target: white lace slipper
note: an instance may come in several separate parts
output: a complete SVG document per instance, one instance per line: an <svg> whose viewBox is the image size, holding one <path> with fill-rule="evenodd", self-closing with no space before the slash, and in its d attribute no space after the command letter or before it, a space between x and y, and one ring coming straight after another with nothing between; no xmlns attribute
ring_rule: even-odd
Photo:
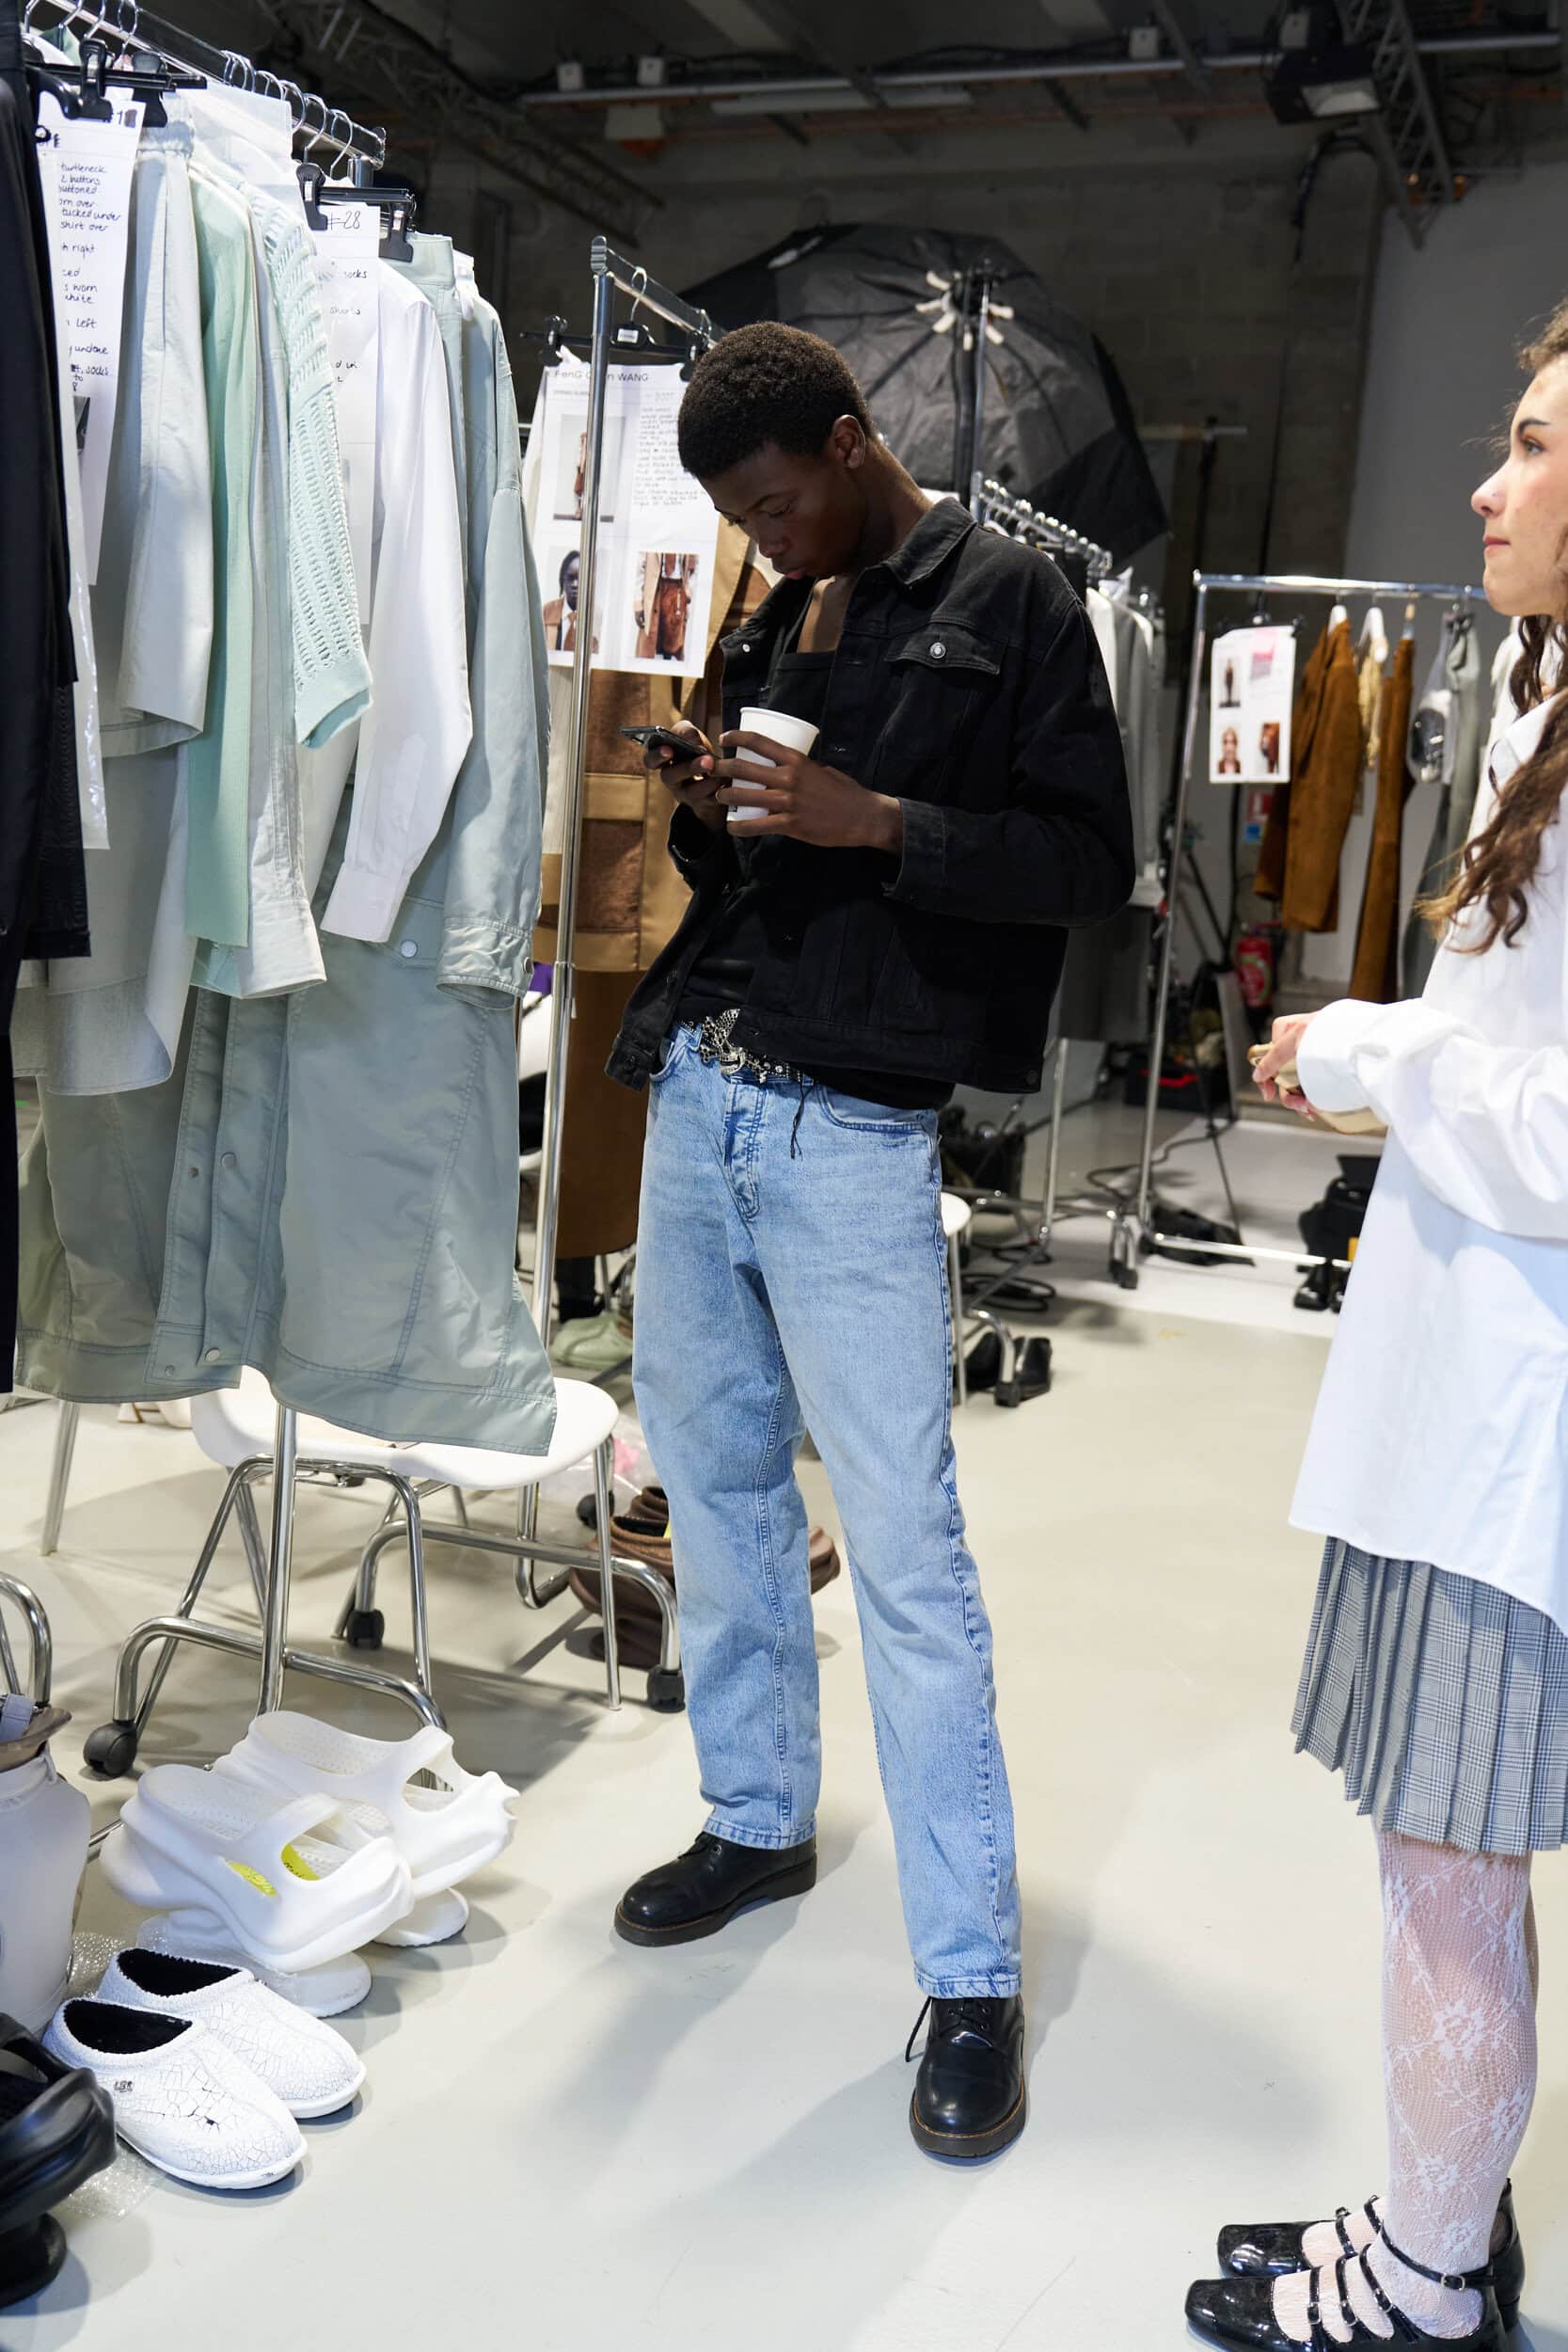
<svg viewBox="0 0 1568 2352"><path fill-rule="evenodd" d="M361 2005L374 1983L371 1967L356 1951L302 1971L276 1968L242 1952L225 1925L215 1915L179 1914L179 1924L170 1915L154 1915L142 1922L135 1940L141 1948L230 1967L246 1967L274 1993L307 2014L319 2019L337 2017Z"/></svg>
<svg viewBox="0 0 1568 2352"><path fill-rule="evenodd" d="M113 1890L139 1907L171 1912L177 1928L215 1915L230 1933L245 1963L300 1971L355 1950L409 1910L414 1899L407 1867L389 1836L340 1810L331 1796L317 1793L284 1800L277 1791L213 1772L168 1764L144 1773L101 1852L101 1869Z"/></svg>
<svg viewBox="0 0 1568 2352"><path fill-rule="evenodd" d="M366 1829L387 1828L410 1869L415 1900L444 1891L490 1863L504 1850L513 1833L510 1788L498 1773L470 1774L456 1763L450 1735L424 1725L404 1741L386 1741L356 1736L301 1713L280 1710L256 1718L245 1739L214 1766L214 1772L275 1791L278 1795L322 1792Z"/></svg>
<svg viewBox="0 0 1568 2352"><path fill-rule="evenodd" d="M237 2056L297 2120L337 2114L354 2099L365 2078L366 2068L342 2036L290 2006L245 1970L187 1960L134 1947L117 1954L98 1989L97 2000L199 2025Z"/></svg>
<svg viewBox="0 0 1568 2352"><path fill-rule="evenodd" d="M305 2147L296 2122L278 2100L222 2042L197 2024L91 2000L70 2000L60 2009L44 2034L45 2045L64 2065L89 2070L113 2099L116 2127L122 2138L151 2164L177 2179L208 2188L238 2192L287 2179L304 2158Z"/></svg>

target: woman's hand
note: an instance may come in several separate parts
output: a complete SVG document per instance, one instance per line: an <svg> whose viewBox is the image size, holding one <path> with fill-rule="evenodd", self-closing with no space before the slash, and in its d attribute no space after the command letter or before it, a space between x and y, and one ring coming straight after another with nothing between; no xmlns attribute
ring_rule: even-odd
<svg viewBox="0 0 1568 2352"><path fill-rule="evenodd" d="M681 721L670 730L691 742L691 756L682 761L665 747L650 746L644 756L645 767L657 772L680 804L688 807L713 831L723 828L726 814L715 798L720 784L711 743L690 721Z"/></svg>
<svg viewBox="0 0 1568 2352"><path fill-rule="evenodd" d="M1277 1082L1279 1072L1295 1061L1299 1045L1310 1025L1312 1015L1284 1017L1274 1023L1269 1051L1254 1069L1254 1080L1266 1102L1279 1104L1305 1117L1313 1116L1313 1107L1301 1090L1282 1089Z"/></svg>

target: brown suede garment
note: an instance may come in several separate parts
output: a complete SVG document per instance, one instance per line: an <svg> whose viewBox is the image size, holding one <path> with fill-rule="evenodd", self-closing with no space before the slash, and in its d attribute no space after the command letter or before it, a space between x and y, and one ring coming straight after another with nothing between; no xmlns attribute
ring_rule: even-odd
<svg viewBox="0 0 1568 2352"><path fill-rule="evenodd" d="M1377 790L1372 837L1350 995L1368 1002L1393 1002L1402 994L1400 967L1402 857L1403 813L1414 785L1406 755L1414 690L1415 641L1407 636L1399 643L1381 705Z"/></svg>
<svg viewBox="0 0 1568 2352"><path fill-rule="evenodd" d="M1309 659L1298 691L1292 723L1291 782L1288 791L1277 792L1262 847L1255 888L1259 896L1280 899L1280 918L1287 929L1321 933L1338 928L1339 859L1354 805L1364 755L1357 669L1348 622L1325 633Z"/></svg>

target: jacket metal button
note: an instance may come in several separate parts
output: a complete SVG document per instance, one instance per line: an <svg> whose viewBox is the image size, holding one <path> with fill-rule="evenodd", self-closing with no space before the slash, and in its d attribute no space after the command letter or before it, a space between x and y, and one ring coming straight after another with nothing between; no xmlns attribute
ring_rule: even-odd
<svg viewBox="0 0 1568 2352"><path fill-rule="evenodd" d="M931 656L935 659L941 659L944 657L947 649L944 643L939 640L933 642L930 647Z"/></svg>
<svg viewBox="0 0 1568 2352"><path fill-rule="evenodd" d="M221 1165L226 1169L232 1169L237 1167L237 1155L231 1152L222 1154Z"/></svg>
<svg viewBox="0 0 1568 2352"><path fill-rule="evenodd" d="M204 1360L210 1363L219 1361L221 1358L221 1351L215 1346L205 1351Z"/></svg>
<svg viewBox="0 0 1568 2352"><path fill-rule="evenodd" d="M417 942L410 940L404 940L399 944L399 955L405 959L412 959L419 953Z"/></svg>

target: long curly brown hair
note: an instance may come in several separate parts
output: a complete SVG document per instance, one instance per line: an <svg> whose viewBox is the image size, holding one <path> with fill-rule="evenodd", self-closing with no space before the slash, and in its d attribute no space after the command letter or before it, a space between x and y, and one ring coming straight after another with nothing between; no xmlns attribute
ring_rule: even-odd
<svg viewBox="0 0 1568 2352"><path fill-rule="evenodd" d="M1559 819L1563 791L1568 786L1568 699L1549 718L1536 752L1501 788L1489 825L1466 846L1449 887L1423 902L1419 910L1439 934L1470 907L1485 907L1486 924L1464 943L1461 952L1482 953L1501 940L1511 946L1524 930L1529 913L1529 890L1539 869L1544 834ZM1563 606L1559 613L1527 617L1521 628L1523 650L1510 679L1514 705L1521 712L1536 707L1568 680L1568 569L1562 571ZM1568 305L1565 301L1551 317L1540 338L1521 351L1521 367L1532 378L1552 363L1568 358ZM1561 552L1568 555L1567 532Z"/></svg>

